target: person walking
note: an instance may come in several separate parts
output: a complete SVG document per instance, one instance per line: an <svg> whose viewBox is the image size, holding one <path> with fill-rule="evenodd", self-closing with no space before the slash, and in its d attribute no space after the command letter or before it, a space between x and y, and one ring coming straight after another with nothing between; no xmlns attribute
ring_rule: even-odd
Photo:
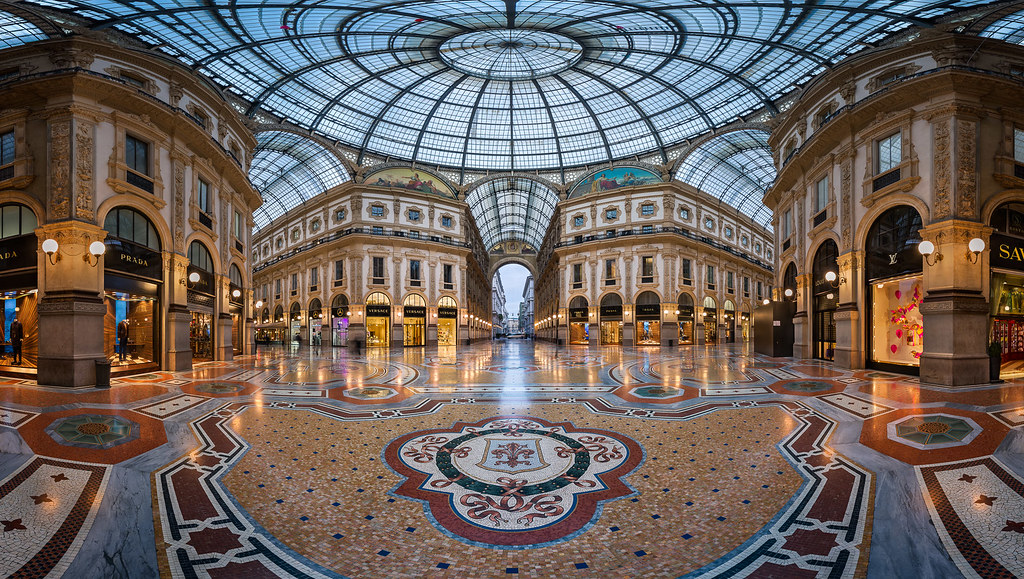
<svg viewBox="0 0 1024 579"><path fill-rule="evenodd" d="M14 365L21 365L22 353L23 327L19 320L16 317L12 322L10 328L10 336L14 359L15 357Z"/></svg>

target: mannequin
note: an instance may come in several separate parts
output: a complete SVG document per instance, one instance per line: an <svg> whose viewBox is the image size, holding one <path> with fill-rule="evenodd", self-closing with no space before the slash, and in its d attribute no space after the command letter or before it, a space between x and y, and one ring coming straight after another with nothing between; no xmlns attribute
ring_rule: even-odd
<svg viewBox="0 0 1024 579"><path fill-rule="evenodd" d="M117 339L119 359L120 363L126 360L128 345L129 327L129 323L127 319L123 319L117 326Z"/></svg>

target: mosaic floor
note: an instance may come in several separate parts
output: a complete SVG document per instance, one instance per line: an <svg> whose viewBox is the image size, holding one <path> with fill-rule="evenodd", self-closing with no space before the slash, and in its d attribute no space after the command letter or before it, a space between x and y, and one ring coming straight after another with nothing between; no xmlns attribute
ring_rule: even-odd
<svg viewBox="0 0 1024 579"><path fill-rule="evenodd" d="M0 379L0 577L498 577L1024 577L1024 380L959 391L921 386L916 379L875 371L846 371L813 361L755 356L742 345L670 350L566 348L513 340L446 351L398 350L357 354L341 349L266 350L230 363L210 362L183 373L158 372L115 379L111 390L58 390L15 379Z"/></svg>

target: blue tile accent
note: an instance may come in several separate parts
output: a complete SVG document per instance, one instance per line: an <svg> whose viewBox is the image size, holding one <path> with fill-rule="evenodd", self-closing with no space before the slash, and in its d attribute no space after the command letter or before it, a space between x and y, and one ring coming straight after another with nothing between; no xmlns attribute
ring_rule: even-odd
<svg viewBox="0 0 1024 579"><path fill-rule="evenodd" d="M506 568L506 574L518 574L520 570L516 567L508 567L510 568Z"/></svg>
<svg viewBox="0 0 1024 579"><path fill-rule="evenodd" d="M576 569L584 569L588 568L588 566L585 562L581 562L575 564Z"/></svg>
<svg viewBox="0 0 1024 579"><path fill-rule="evenodd" d="M646 555L646 552L642 550L638 550L633 553L638 557L641 557Z"/></svg>
<svg viewBox="0 0 1024 579"><path fill-rule="evenodd" d="M381 556L386 556L390 554L390 552L386 550L382 550L377 553L377 554Z"/></svg>
<svg viewBox="0 0 1024 579"><path fill-rule="evenodd" d="M343 537L343 535L339 533L337 533L331 536L336 539L339 539Z"/></svg>
<svg viewBox="0 0 1024 579"><path fill-rule="evenodd" d="M687 540L693 537L691 534L687 533L686 533L682 535L683 540Z"/></svg>
<svg viewBox="0 0 1024 579"><path fill-rule="evenodd" d="M450 566L450 564L442 562L436 565L437 568L442 569L448 569Z"/></svg>

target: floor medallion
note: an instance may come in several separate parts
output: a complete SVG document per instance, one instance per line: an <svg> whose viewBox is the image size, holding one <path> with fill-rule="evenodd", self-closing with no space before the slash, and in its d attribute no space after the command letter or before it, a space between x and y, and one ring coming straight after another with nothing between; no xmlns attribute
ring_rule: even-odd
<svg viewBox="0 0 1024 579"><path fill-rule="evenodd" d="M601 503L635 494L623 478L643 462L643 449L633 440L617 433L590 429L576 430L571 423L551 423L532 417L508 416L488 418L476 423L458 423L451 428L417 431L393 440L383 451L388 465L407 479L395 489L394 494L423 502L429 519L448 535L473 544L509 549L539 547L571 539L599 517Z"/></svg>

